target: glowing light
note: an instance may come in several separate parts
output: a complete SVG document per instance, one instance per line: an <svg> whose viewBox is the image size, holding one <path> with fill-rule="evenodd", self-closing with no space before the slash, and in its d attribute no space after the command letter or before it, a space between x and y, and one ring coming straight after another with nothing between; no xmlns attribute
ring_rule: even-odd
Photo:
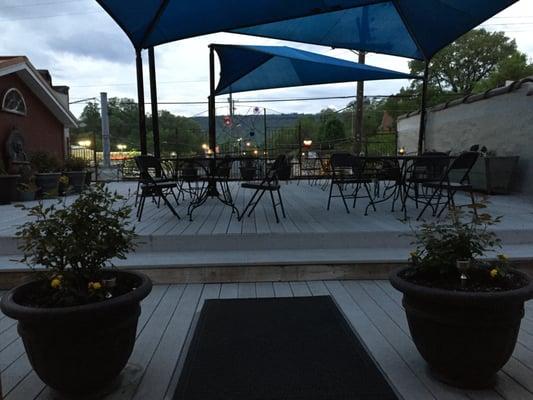
<svg viewBox="0 0 533 400"><path fill-rule="evenodd" d="M312 145L313 141L310 139L304 139L303 142L304 146L309 147Z"/></svg>

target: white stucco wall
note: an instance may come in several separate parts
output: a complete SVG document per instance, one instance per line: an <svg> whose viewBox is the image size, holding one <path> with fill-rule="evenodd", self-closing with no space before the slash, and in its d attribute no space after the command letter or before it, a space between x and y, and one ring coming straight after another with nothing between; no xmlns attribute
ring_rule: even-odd
<svg viewBox="0 0 533 400"><path fill-rule="evenodd" d="M468 149L475 144L486 146L489 151L495 151L497 155L520 155L519 170L515 180L514 190L533 195L533 84L527 82L518 90L466 104L461 104L437 111L429 111L427 119L425 150L450 151L457 153ZM419 115L398 120L398 145L406 148L407 152L416 152L418 137Z"/></svg>

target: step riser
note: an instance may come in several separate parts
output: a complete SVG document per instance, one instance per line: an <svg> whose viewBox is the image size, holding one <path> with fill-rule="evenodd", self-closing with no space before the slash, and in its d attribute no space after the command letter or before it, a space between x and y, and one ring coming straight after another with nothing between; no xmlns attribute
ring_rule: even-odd
<svg viewBox="0 0 533 400"><path fill-rule="evenodd" d="M406 266L406 263L357 263L359 264L317 265L278 265L256 266L208 267L197 266L193 267L155 268L151 269L139 268L134 270L147 274L155 284L206 283L246 282L280 282L318 280L359 280L388 279L389 272L397 267ZM35 272L29 271L0 272L0 289L8 289L34 278ZM533 260L513 262L514 267L533 276Z"/></svg>
<svg viewBox="0 0 533 400"><path fill-rule="evenodd" d="M231 251L254 250L274 250L337 249L355 249L412 248L413 237L399 232L374 232L367 232L336 233L268 234L242 235L237 234L217 235L154 236L142 236L138 238L137 253L160 252L201 251ZM533 243L533 231L520 231L502 230L497 233L504 245L516 245ZM16 255L22 253L17 247L17 239L9 237L0 237L0 256Z"/></svg>

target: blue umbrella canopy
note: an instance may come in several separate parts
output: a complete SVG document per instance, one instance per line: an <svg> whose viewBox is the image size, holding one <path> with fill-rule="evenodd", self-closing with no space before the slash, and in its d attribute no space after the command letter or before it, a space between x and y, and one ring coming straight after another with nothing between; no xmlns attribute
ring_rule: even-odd
<svg viewBox="0 0 533 400"><path fill-rule="evenodd" d="M181 39L217 32L226 31L336 47L362 50L428 60L439 50L473 28L519 0L307 0L303 1L271 0L257 0L253 1L231 0L97 0L127 34L136 48L146 48Z"/></svg>
<svg viewBox="0 0 533 400"><path fill-rule="evenodd" d="M357 63L287 47L238 45L212 45L220 60L220 80L215 91L216 95L264 89L290 87L320 84L372 80L399 79L413 79L418 77L412 75L390 70Z"/></svg>

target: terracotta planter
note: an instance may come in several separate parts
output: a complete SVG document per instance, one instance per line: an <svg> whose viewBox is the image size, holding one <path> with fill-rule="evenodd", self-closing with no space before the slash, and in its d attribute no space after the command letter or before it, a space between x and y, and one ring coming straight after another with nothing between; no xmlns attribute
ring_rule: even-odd
<svg viewBox="0 0 533 400"><path fill-rule="evenodd" d="M152 284L148 277L142 274L130 272L117 272L118 279L134 280L136 289L128 293L106 301L73 307L49 308L36 308L21 305L26 295L34 289L39 282L30 282L15 288L2 297L1 308L6 315L18 320L18 331L23 341L27 354L32 366L41 379L47 384L58 391L70 394L86 394L100 390L117 377L128 361L134 346L137 324L141 309L140 302L151 292Z"/></svg>
<svg viewBox="0 0 533 400"><path fill-rule="evenodd" d="M403 302L412 338L419 352L428 364L433 375L441 381L461 388L478 389L489 387L494 384L496 374L509 359L514 349L520 327L521 320L524 315L524 302L531 298L533 293L533 283L527 275L517 271L512 272L527 278L528 284L524 287L513 290L498 292L463 292L431 288L410 283L398 276L407 268L401 268L392 272L390 276L391 285L403 293Z"/></svg>
<svg viewBox="0 0 533 400"><path fill-rule="evenodd" d="M0 175L0 204L9 204L12 202L17 200L17 185L20 175Z"/></svg>

